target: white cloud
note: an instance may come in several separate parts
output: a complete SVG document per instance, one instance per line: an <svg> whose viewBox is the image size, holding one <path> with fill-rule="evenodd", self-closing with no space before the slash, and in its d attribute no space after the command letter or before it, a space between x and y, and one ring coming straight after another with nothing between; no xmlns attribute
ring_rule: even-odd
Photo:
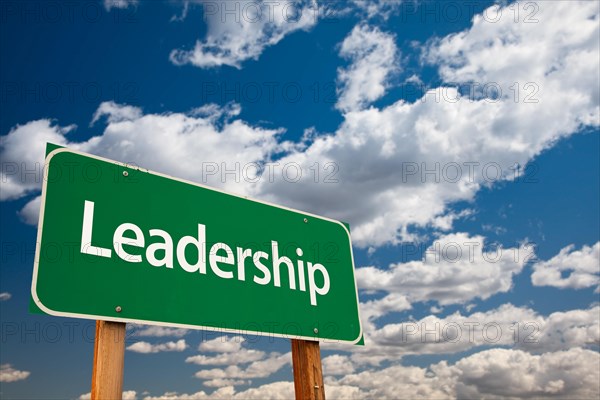
<svg viewBox="0 0 600 400"><path fill-rule="evenodd" d="M392 0L394 1L386 0L352 0L352 2L356 8L364 13L366 18L381 18L386 20L392 15L398 12L401 6L404 2L404 0Z"/></svg>
<svg viewBox="0 0 600 400"><path fill-rule="evenodd" d="M411 305L406 296L395 293L390 293L380 299L370 300L366 302L360 303L360 314L362 321L363 332L367 334L375 329L375 321L379 318L391 312L399 312L411 309Z"/></svg>
<svg viewBox="0 0 600 400"><path fill-rule="evenodd" d="M219 387L217 388L226 387L230 387L244 385L248 385L249 381L242 380L226 379L210 379L212 380L207 380L203 382L203 385L209 387Z"/></svg>
<svg viewBox="0 0 600 400"><path fill-rule="evenodd" d="M181 339L176 342L169 342L157 344L153 344L143 341L134 343L126 348L126 349L134 352L148 354L148 353L169 352L179 352L183 351L188 347L184 339Z"/></svg>
<svg viewBox="0 0 600 400"><path fill-rule="evenodd" d="M90 125L92 125L106 115L108 123L116 123L124 121L132 121L141 118L143 114L141 109L137 107L124 105L120 105L112 101L107 101L100 104L94 115Z"/></svg>
<svg viewBox="0 0 600 400"><path fill-rule="evenodd" d="M36 196L26 204L18 213L22 221L30 225L37 225L39 220L39 216L41 204L41 196Z"/></svg>
<svg viewBox="0 0 600 400"><path fill-rule="evenodd" d="M544 317L528 307L517 307L511 304L505 304L493 310L465 315L458 311L444 317L432 315L416 320L411 317L400 323L386 323L378 327L373 320L363 322L365 341L365 346L350 348L336 344L324 343L322 348L348 353L355 369L368 365L380 365L385 361L394 362L406 355L441 354L454 354L482 347L508 346L534 353L564 350L575 347L591 347L600 345L600 307L596 306L583 310L572 310L565 312L556 312Z"/></svg>
<svg viewBox="0 0 600 400"><path fill-rule="evenodd" d="M17 126L10 130L8 134L0 137L0 157L3 161L3 166L0 175L2 186L0 193L0 200L10 200L19 198L33 191L41 189L43 174L43 164L46 142L50 142L64 146L67 142L65 135L74 129L74 125L63 127L54 126L50 119L42 119Z"/></svg>
<svg viewBox="0 0 600 400"><path fill-rule="evenodd" d="M186 335L189 331L188 329L178 328L173 328L161 326L145 325L139 325L127 324L129 325L133 325L133 332L135 336L146 337L182 337Z"/></svg>
<svg viewBox="0 0 600 400"><path fill-rule="evenodd" d="M49 142L113 159L198 182L244 194L251 187L246 181L254 181L256 166L269 160L271 154L287 144L283 142L278 142L276 137L282 130L263 129L251 126L241 120L229 120L239 113L239 105L228 105L222 108L212 105L200 111L194 110L188 114L176 113L143 115L139 109L107 102L100 105L95 115L95 121L101 116L107 116L107 125L102 135L96 136L84 142L68 141L64 135L72 130L74 126L62 127L55 125L49 120L39 120L16 126L7 135L0 138L0 155L3 161L1 200L15 199L40 190L43 179L45 144ZM21 217L28 223L37 224L40 199L35 197L21 212ZM235 170L239 170L235 178L226 179L225 170Z"/></svg>
<svg viewBox="0 0 600 400"><path fill-rule="evenodd" d="M443 308L435 306L431 306L430 308L430 312L433 314L438 314L442 312L443 310Z"/></svg>
<svg viewBox="0 0 600 400"><path fill-rule="evenodd" d="M480 352L461 359L454 365L450 365L445 361L422 368L397 365L377 370L369 370L345 376L338 380L330 379L325 386L340 385L360 389L362 398L397 398L399 392L406 398L486 398L490 399L513 398L597 398L599 394L598 382L600 378L597 366L600 359L598 352L577 348L565 351L533 355L519 350L503 349L492 349Z"/></svg>
<svg viewBox="0 0 600 400"><path fill-rule="evenodd" d="M211 393L207 393L202 391L191 394L179 394L175 392L169 392L157 397L145 397L144 400L188 400L211 399L246 400L287 400L294 397L293 382L274 382L262 385L256 388L251 388L240 392L236 392L233 386L225 386Z"/></svg>
<svg viewBox="0 0 600 400"><path fill-rule="evenodd" d="M575 2L559 1L555 2L540 2L535 18L537 22L527 21L515 22L508 6L493 5L483 14L474 17L472 26L469 30L433 41L426 55L427 60L439 66L439 72L447 82L463 83L467 82L496 83L502 88L502 95L514 103L514 93L509 89L516 81L522 86L528 82L535 83L539 88L540 93L532 98L539 98L539 106L530 107L542 114L534 121L522 121L530 106L516 107L518 112L513 119L513 127L518 127L522 124L536 123L544 118L552 118L553 122L559 124L555 132L556 137L563 136L575 130L579 124L598 125L598 111L596 106L600 101L597 71L600 40L598 20L599 6L597 2L579 1Z"/></svg>
<svg viewBox="0 0 600 400"><path fill-rule="evenodd" d="M139 2L139 0L103 0L104 6L107 11L109 11L114 8L115 9L123 9L127 8L131 6L137 6Z"/></svg>
<svg viewBox="0 0 600 400"><path fill-rule="evenodd" d="M122 394L122 400L136 400L137 398L137 392L132 390L128 390L130 391L123 391ZM78 397L78 400L90 400L91 398L91 393L85 393L87 394L83 394Z"/></svg>
<svg viewBox="0 0 600 400"><path fill-rule="evenodd" d="M526 245L516 248L506 248L498 247L484 251L486 244L483 237L479 236L470 237L467 233L455 233L442 236L434 242L425 252L423 260L396 264L392 264L388 270L371 267L357 268L356 277L359 289L380 290L392 293L402 293L410 302L435 300L442 305L466 302L475 298L487 299L494 294L510 290L512 286L512 277L520 273L524 265L533 255L533 248Z"/></svg>
<svg viewBox="0 0 600 400"><path fill-rule="evenodd" d="M16 127L2 139L0 155L7 161L39 163L43 160L43 143L49 140L125 162L132 162L147 168L344 221L351 223L354 244L363 247L415 240L414 228L430 227L440 231L451 230L453 221L462 216L448 211L451 204L460 201L472 201L480 188L502 180L513 180L515 162L524 165L560 139L576 132L584 125L598 126L598 23L598 4L585 2L540 2L540 24L515 23L511 12L505 9L498 23L488 23L478 16L470 30L429 43L426 60L440 65L440 72L446 81L465 82L474 79L481 83L494 82L507 89L517 80L522 85L533 81L541 90L535 95L539 103L525 103L522 98L515 103L509 88L499 100L459 97L457 88L444 86L432 90L421 99L409 104L401 100L388 106L347 112L341 125L334 134L317 136L306 148L278 142L276 135L281 131L253 127L238 119L215 122L213 118L178 113L141 115L105 105L100 107L107 115L108 124L102 135L81 143L69 143L63 134L73 127L59 128L46 119ZM252 162L265 163L276 152L285 149L289 152L278 163L297 163L303 174L298 182L288 182L279 172L272 183L264 178L255 184L222 180L220 174L203 176L207 163L247 165ZM12 199L40 189L40 180L4 173L2 199ZM315 162L325 171L316 183L314 178ZM332 170L337 183L324 182L325 176Z"/></svg>
<svg viewBox="0 0 600 400"><path fill-rule="evenodd" d="M223 336L203 342L199 345L198 351L204 352L227 353L240 351L242 348L242 344L245 340L245 338L241 336Z"/></svg>
<svg viewBox="0 0 600 400"><path fill-rule="evenodd" d="M407 354L447 354L460 352L481 346L513 346L534 352L562 350L574 347L583 347L600 343L600 307L583 310L574 310L554 313L545 318L530 309L506 304L494 310L464 316L457 312L442 318L431 315L420 320L386 325L369 334L369 343L374 347L370 353L388 354L388 360Z"/></svg>
<svg viewBox="0 0 600 400"><path fill-rule="evenodd" d="M241 346L245 339L240 336L224 336L203 342L199 345L199 351L219 354L211 355L202 354L186 358L186 362L204 366L210 365L227 366L223 369L218 368L204 369L196 373L196 377L204 380L203 384L210 387L238 386L248 383L247 379L258 378L266 378L291 362L291 353L282 354L276 352L267 354L263 351L252 349L247 349ZM244 364L249 364L241 369Z"/></svg>
<svg viewBox="0 0 600 400"><path fill-rule="evenodd" d="M600 394L598 383L600 379L600 373L597 367L600 361L600 355L595 351L574 348L564 351L534 355L518 350L493 349L478 353L461 360L452 368L459 375L456 387L456 395L460 398L562 398L597 398Z"/></svg>
<svg viewBox="0 0 600 400"><path fill-rule="evenodd" d="M268 383L256 387L237 392L233 386L229 386L223 387L211 393L207 393L202 391L191 394L179 394L175 392L168 392L160 396L152 397L145 397L144 400L188 400L211 399L246 400L288 400L294 398L294 386L293 382L287 382L280 381L276 382ZM328 385L326 382L325 386L326 398L333 400L337 399L341 400L356 399L365 397L357 395L362 393L359 388L337 384Z"/></svg>
<svg viewBox="0 0 600 400"><path fill-rule="evenodd" d="M202 391L191 394L180 394L176 392L167 392L162 395L156 396L148 396L144 397L144 400L192 400L205 399L209 399L210 397L206 392ZM228 392L234 389L232 387L225 387ZM223 390L218 394L224 394ZM215 395L217 391L216 390Z"/></svg>
<svg viewBox="0 0 600 400"><path fill-rule="evenodd" d="M564 350L575 347L581 347L596 346L600 345L600 307L596 306L586 310L571 310L564 312L555 312L546 317L539 317L539 326L520 324L521 330L519 340L517 345L521 348L533 352L540 352L547 351Z"/></svg>
<svg viewBox="0 0 600 400"><path fill-rule="evenodd" d="M278 371L285 366L291 364L291 353L282 354L273 352L266 358L262 360L252 362L247 367L241 368L236 365L231 365L223 369L216 368L212 369L205 369L198 371L195 375L197 378L205 380L228 379L242 379L265 378Z"/></svg>
<svg viewBox="0 0 600 400"><path fill-rule="evenodd" d="M555 256L549 260L536 263L533 266L533 272L531 277L533 285L538 286L551 286L561 288L579 289L596 286L600 285L600 242L592 246L584 246L579 250L575 250L575 246L571 245L564 248ZM568 273L566 277L562 275Z"/></svg>
<svg viewBox="0 0 600 400"><path fill-rule="evenodd" d="M212 356L202 355L191 356L186 358L186 362L201 365L236 365L248 363L261 360L266 356L265 352L259 350L249 349L241 349L234 352L222 353Z"/></svg>
<svg viewBox="0 0 600 400"><path fill-rule="evenodd" d="M308 30L317 23L318 13L312 0L303 0L296 2L278 2L241 0L236 2L218 1L203 1L208 30L206 37L203 41L198 40L192 50L186 50L178 49L171 52L170 60L177 65L190 64L203 68L218 67L224 65L241 68L242 62L251 59L257 60L265 48L277 44L287 35L298 30Z"/></svg>
<svg viewBox="0 0 600 400"><path fill-rule="evenodd" d="M0 367L0 382L6 382L4 383L14 382L26 379L30 375L30 371L22 371L14 369L10 364L2 364Z"/></svg>
<svg viewBox="0 0 600 400"><path fill-rule="evenodd" d="M597 366L600 361L600 355L595 351L574 348L568 350L534 355L520 350L506 349L490 349L476 353L458 360L453 366L444 361L424 367L394 365L384 368L367 370L339 377L327 376L325 382L326 397L330 399L397 398L399 393L404 398L450 399L459 398L486 398L490 399L511 398L517 399L538 398L597 398L599 394L598 382L600 378ZM287 399L293 397L293 382L273 382L237 393L233 386L222 387L212 393L200 392L189 394L166 393L161 396L144 398L150 400L215 399L221 398L240 399Z"/></svg>
<svg viewBox="0 0 600 400"><path fill-rule="evenodd" d="M286 156L280 162L296 163L302 167L302 180L290 182L280 179L269 185L262 183L259 192L269 196L272 201L350 222L355 244L363 246L414 240L409 229L413 227L433 227L441 230L450 229L453 224L447 220L448 206L454 202L472 200L480 188L504 180L514 180L514 164L524 165L560 139L579 131L583 125L598 126L598 48L598 3L580 2L540 2L540 23L515 22L511 11L505 8L500 22L488 23L477 17L469 30L430 43L427 53L427 60L440 66L440 74L449 84L433 89L413 103L399 101L381 109L373 108L345 113L345 121L334 134L316 138L309 147ZM505 89L500 99L462 96L452 82L465 83L473 80L483 85L496 82ZM311 170L317 162L322 166L332 162L337 168L336 183L315 182ZM524 96L532 93L533 86L524 87L528 82L540 89L534 96L538 103L526 103ZM517 80L522 94L516 102L510 88Z"/></svg>
<svg viewBox="0 0 600 400"><path fill-rule="evenodd" d="M394 36L381 31L377 28L366 25L357 25L344 40L341 45L340 52L341 56L351 61L350 67L338 69L338 79L340 86L338 90L339 99L336 107L343 111L359 110L383 96L389 84L390 77L399 71L399 52L396 46Z"/></svg>
<svg viewBox="0 0 600 400"><path fill-rule="evenodd" d="M273 383L266 384L256 388L251 388L233 395L232 399L236 400L249 399L256 399L287 400L293 397L293 383L289 382L275 382Z"/></svg>
<svg viewBox="0 0 600 400"><path fill-rule="evenodd" d="M136 391L128 390L130 391L124 391L122 394L122 400L136 400L137 398Z"/></svg>
<svg viewBox="0 0 600 400"><path fill-rule="evenodd" d="M332 386L342 385L360 390L358 398L397 398L400 393L402 398L413 399L417 398L430 399L445 399L454 397L454 379L446 364L441 363L425 368L398 365L376 370L369 370L347 375L338 380L330 379L325 383L326 394Z"/></svg>
<svg viewBox="0 0 600 400"><path fill-rule="evenodd" d="M0 301L7 301L11 299L12 295L10 293L6 292L2 292L1 294L0 292Z"/></svg>
<svg viewBox="0 0 600 400"><path fill-rule="evenodd" d="M322 359L323 374L326 376L333 375L331 376L346 375L354 372L354 367L349 357L343 355L333 354L335 355L328 356Z"/></svg>

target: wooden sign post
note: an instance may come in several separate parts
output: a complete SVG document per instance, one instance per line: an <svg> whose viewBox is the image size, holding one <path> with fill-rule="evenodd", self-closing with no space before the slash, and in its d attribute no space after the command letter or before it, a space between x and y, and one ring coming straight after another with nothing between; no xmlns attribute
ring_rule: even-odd
<svg viewBox="0 0 600 400"><path fill-rule="evenodd" d="M322 371L319 342L291 339L295 395L296 400L325 400L325 395Z"/></svg>
<svg viewBox="0 0 600 400"><path fill-rule="evenodd" d="M122 396L124 361L125 345L125 334L126 324L119 322L102 321L98 320L96 323L96 331L94 353L94 360L92 376L91 400L112 400L116 399L120 400Z"/></svg>

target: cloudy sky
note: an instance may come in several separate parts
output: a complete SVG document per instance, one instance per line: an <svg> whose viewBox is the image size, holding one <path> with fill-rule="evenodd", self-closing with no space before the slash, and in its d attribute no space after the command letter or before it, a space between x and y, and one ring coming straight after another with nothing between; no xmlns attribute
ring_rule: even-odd
<svg viewBox="0 0 600 400"><path fill-rule="evenodd" d="M351 226L365 347L321 344L327 398L597 398L600 394L599 138L600 8L596 1L383 1L191 1L85 0L79 3L4 0L0 3L1 81L0 95L1 223L0 308L1 312L0 393L1 398L88 398L93 352L94 321L35 315L28 312L45 144L50 142L234 192L348 222ZM128 328L124 399L287 398L293 396L290 347L288 340L130 324Z"/></svg>

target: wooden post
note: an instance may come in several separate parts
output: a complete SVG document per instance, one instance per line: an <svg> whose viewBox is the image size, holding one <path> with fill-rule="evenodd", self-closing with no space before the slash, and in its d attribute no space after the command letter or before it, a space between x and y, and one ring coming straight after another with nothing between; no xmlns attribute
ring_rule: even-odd
<svg viewBox="0 0 600 400"><path fill-rule="evenodd" d="M102 321L98 320L96 323L96 331L94 353L94 360L92 377L91 400L120 400L122 397L122 390L124 363L125 343L125 334L126 324L119 322Z"/></svg>
<svg viewBox="0 0 600 400"><path fill-rule="evenodd" d="M325 400L325 395L322 372L319 342L291 339L293 365L295 396L297 400Z"/></svg>

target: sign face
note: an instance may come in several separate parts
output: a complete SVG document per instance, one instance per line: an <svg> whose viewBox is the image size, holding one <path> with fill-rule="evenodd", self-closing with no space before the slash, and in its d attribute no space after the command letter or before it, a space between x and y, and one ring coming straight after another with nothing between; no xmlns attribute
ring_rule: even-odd
<svg viewBox="0 0 600 400"><path fill-rule="evenodd" d="M45 313L58 316L141 323L312 340L324 340L358 343L362 336L350 236L347 228L340 222L226 193L189 182L64 148L56 148L47 155L32 286L32 300Z"/></svg>

